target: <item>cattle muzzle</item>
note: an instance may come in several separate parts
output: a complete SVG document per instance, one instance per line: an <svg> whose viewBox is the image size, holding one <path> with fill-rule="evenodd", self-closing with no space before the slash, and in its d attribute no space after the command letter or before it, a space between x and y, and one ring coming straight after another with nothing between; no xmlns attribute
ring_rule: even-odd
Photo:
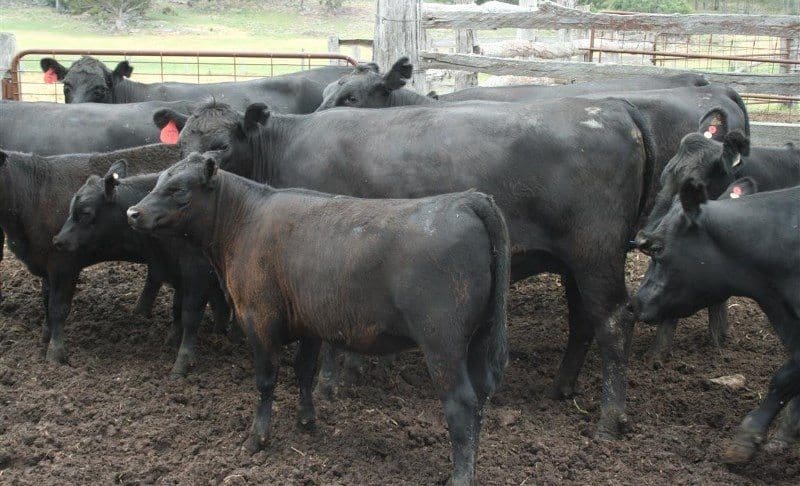
<svg viewBox="0 0 800 486"><path fill-rule="evenodd" d="M52 243L55 249L59 251L66 252L73 252L77 250L77 245L73 239L67 238L61 232L53 237Z"/></svg>
<svg viewBox="0 0 800 486"><path fill-rule="evenodd" d="M154 226L152 218L148 218L143 210L135 206L129 208L126 212L128 223L133 229L140 231L153 231Z"/></svg>

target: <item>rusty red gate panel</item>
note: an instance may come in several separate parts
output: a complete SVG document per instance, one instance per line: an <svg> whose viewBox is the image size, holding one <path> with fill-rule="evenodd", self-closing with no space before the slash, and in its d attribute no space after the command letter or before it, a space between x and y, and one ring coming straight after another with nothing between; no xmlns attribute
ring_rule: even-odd
<svg viewBox="0 0 800 486"><path fill-rule="evenodd" d="M63 91L60 84L47 84L38 63L42 57L53 57L67 67L75 60L84 55L90 55L104 61L112 71L117 63L127 59L135 69L131 78L139 82L150 83L169 81L201 83L239 81L300 71L328 65L356 65L357 61L348 56L336 53L251 52L219 51L185 51L73 49L27 49L16 54L6 75L2 81L2 99L29 101L48 101L63 102Z"/></svg>

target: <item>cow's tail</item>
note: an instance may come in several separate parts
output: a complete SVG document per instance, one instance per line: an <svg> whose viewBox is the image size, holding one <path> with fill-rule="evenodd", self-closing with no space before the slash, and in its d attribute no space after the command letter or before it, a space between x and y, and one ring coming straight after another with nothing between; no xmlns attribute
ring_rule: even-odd
<svg viewBox="0 0 800 486"><path fill-rule="evenodd" d="M504 216L491 196L478 192L473 192L468 195L469 207L482 221L489 237L491 248L492 287L487 321L476 333L470 345L470 356L474 352L486 353L487 369L475 371L486 373L484 380L490 393L499 386L508 361L507 326L507 304L510 276L510 257L509 234Z"/></svg>
<svg viewBox="0 0 800 486"><path fill-rule="evenodd" d="M731 88L726 88L727 94L731 100L735 102L742 112L744 117L745 130L745 134L749 139L751 134L750 127L749 113L743 100L739 93L735 90Z"/></svg>
<svg viewBox="0 0 800 486"><path fill-rule="evenodd" d="M621 99L624 103L624 105L641 135L645 156L645 165L643 175L643 185L638 208L638 221L643 221L646 216L646 212L653 208L654 198L658 191L659 177L664 167L657 167L658 161L658 154L651 128L637 107L627 100ZM662 163L666 163L665 159Z"/></svg>

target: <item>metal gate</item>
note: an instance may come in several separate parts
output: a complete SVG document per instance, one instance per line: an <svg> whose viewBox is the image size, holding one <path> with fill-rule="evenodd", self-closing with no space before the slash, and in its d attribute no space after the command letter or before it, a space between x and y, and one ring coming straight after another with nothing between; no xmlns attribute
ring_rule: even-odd
<svg viewBox="0 0 800 486"><path fill-rule="evenodd" d="M63 102L63 90L59 83L46 83L38 61L43 57L53 57L66 67L83 55L90 55L104 62L112 70L120 61L127 60L134 68L133 77L137 82L152 83L169 81L196 83L239 81L290 73L330 65L357 65L356 61L348 56L335 53L290 53L268 52L199 51L114 50L38 49L21 50L13 59L9 70L2 82L2 99L25 101L46 101Z"/></svg>

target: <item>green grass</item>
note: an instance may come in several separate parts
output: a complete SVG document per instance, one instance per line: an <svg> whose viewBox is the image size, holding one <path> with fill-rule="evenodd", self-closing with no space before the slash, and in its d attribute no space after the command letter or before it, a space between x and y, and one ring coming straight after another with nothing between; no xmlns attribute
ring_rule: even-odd
<svg viewBox="0 0 800 486"><path fill-rule="evenodd" d="M0 6L0 29L11 32L16 35L18 49L45 48L170 49L260 51L327 51L327 35L335 33L342 37L371 37L373 26L369 10L371 2L360 1L347 3L360 14L356 17L349 15L331 16L318 13L309 14L292 10L268 11L256 8L233 8L218 13L180 6L172 6L173 13L165 13L156 8L129 34L115 35L103 30L95 21L83 16L62 15L47 7Z"/></svg>

